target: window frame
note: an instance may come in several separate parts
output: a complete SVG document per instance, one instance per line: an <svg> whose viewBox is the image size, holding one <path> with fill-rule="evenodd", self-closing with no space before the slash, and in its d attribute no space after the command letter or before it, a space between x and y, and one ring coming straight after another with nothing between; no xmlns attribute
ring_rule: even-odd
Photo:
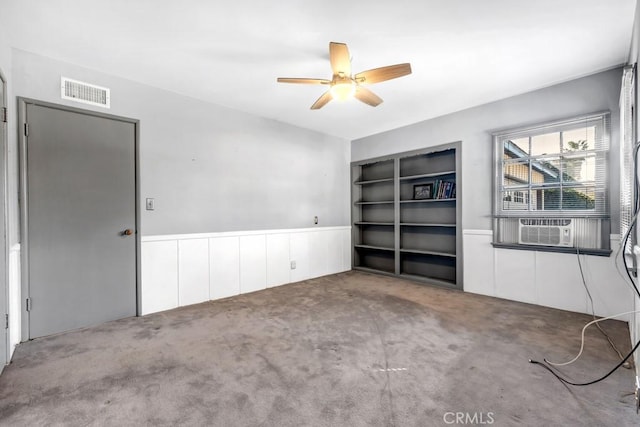
<svg viewBox="0 0 640 427"><path fill-rule="evenodd" d="M601 256L609 256L611 252L610 242L611 224L610 184L611 170L610 158L611 146L611 111L603 111L585 115L503 130L492 133L493 167L492 203L493 209L493 246L499 248L567 253L576 253ZM523 185L504 186L505 172L505 156L504 141L525 137L529 138L529 145L533 136L590 127L592 122L596 125L593 149L584 150L588 153L595 153L596 159L594 179L587 182L569 180L569 185L561 186L562 176L559 176L558 182L533 184L531 179L532 159L547 158L554 158L560 161L567 153L560 148L560 152L536 156L530 155L531 147L521 162L527 165L528 173L526 180L522 171L515 170L515 177L524 181ZM529 218L552 219L573 219L575 228L572 247L520 243L518 227L520 220ZM594 189L594 209L561 209L560 201L557 209L531 209L535 202L531 187L537 188L579 188ZM528 201L526 210L506 210L504 203L505 187L515 203L516 192L524 191ZM564 174L563 167L559 166L555 173ZM581 151L579 157L587 157ZM515 159L512 164L518 163Z"/></svg>
<svg viewBox="0 0 640 427"><path fill-rule="evenodd" d="M610 218L609 187L609 180L610 168L609 162L610 142L610 112L606 111L572 118L505 130L493 134L493 149L494 153L493 164L494 173L493 194L493 218L507 217L562 218L588 217L593 218ZM599 168L601 176L596 176L593 181L582 181L574 183L565 181L561 178L555 183L532 183L530 160L555 159L561 160L566 156L566 152L561 151L549 154L539 155L528 155L523 159L529 168L527 181L521 185L505 186L503 182L505 164L514 164L518 162L505 162L503 144L505 140L536 136L556 132L565 132L583 126L585 122L593 122L596 126L596 134L601 131L601 137L596 136L596 140L600 139L600 146L579 153L584 157L594 155L596 159L596 175ZM531 208L532 199L531 191L549 189L557 189L561 191L565 188L593 188L595 192L594 209L543 209L536 210ZM528 194L528 208L521 210L505 210L502 195L507 191L514 192L523 192ZM598 180L602 181L599 188Z"/></svg>

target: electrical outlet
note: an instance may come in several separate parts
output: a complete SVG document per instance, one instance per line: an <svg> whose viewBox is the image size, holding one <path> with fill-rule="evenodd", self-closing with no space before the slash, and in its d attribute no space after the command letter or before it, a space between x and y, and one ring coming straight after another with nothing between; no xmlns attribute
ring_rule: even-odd
<svg viewBox="0 0 640 427"><path fill-rule="evenodd" d="M316 224L317 226L319 219L318 221L318 216L314 216L314 224Z"/></svg>
<svg viewBox="0 0 640 427"><path fill-rule="evenodd" d="M291 270L296 269L296 261L294 260L290 262L290 268L293 269Z"/></svg>

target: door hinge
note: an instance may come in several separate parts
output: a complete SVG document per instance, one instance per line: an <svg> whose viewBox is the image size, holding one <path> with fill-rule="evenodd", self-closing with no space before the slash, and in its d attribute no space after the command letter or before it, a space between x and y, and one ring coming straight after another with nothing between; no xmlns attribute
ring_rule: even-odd
<svg viewBox="0 0 640 427"><path fill-rule="evenodd" d="M27 136L29 135L29 127L28 123L25 123L24 126L24 135Z"/></svg>
<svg viewBox="0 0 640 427"><path fill-rule="evenodd" d="M9 315L7 314L5 314L5 329L8 329L9 327Z"/></svg>
<svg viewBox="0 0 640 427"><path fill-rule="evenodd" d="M32 298L27 298L26 301L26 310L27 312L31 311L32 306L31 299Z"/></svg>
<svg viewBox="0 0 640 427"><path fill-rule="evenodd" d="M7 109L8 108L4 107L2 109L2 122L8 123L8 114Z"/></svg>

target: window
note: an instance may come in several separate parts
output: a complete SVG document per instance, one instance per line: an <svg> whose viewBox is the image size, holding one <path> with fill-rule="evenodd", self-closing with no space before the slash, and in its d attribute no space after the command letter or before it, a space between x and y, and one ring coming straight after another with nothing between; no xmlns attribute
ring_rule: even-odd
<svg viewBox="0 0 640 427"><path fill-rule="evenodd" d="M607 187L608 173L607 167L609 143L609 113L602 113L533 127L502 132L494 135L496 171L494 188L495 200L494 210L495 224L494 242L510 244L576 247L590 249L609 249L609 208ZM567 237L565 243L543 240L537 241L533 233L549 233L541 228L532 229L531 222L521 220L528 218L565 219L562 231ZM552 227L553 222L545 222L546 226ZM523 242L523 232L527 237Z"/></svg>

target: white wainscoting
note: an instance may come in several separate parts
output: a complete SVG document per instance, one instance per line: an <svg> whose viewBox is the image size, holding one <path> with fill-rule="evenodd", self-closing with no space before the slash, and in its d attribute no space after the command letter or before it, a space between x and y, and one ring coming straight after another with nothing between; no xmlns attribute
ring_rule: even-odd
<svg viewBox="0 0 640 427"><path fill-rule="evenodd" d="M632 346L640 340L640 313L634 313L629 323L630 335ZM636 378L640 378L640 363L638 363L640 356L640 350L636 350L634 356L635 364ZM634 248L634 253L635 257L636 265L640 265L640 246L635 245ZM640 310L640 299L634 295L633 301L633 309L636 311ZM635 282L636 286L640 286L640 284L636 277Z"/></svg>
<svg viewBox="0 0 640 427"><path fill-rule="evenodd" d="M493 234L491 230L463 230L464 273L464 291L577 312L591 314L591 306L582 281L577 255L573 254L493 248L492 244ZM608 316L633 310L633 293L616 269L615 253L619 245L619 236L611 235L612 254L608 257L579 255L586 282L594 301L595 314L599 316ZM629 320L628 316L620 319Z"/></svg>
<svg viewBox="0 0 640 427"><path fill-rule="evenodd" d="M271 287L350 270L351 266L351 227L323 227L304 229L252 231L156 236L143 236L141 251L141 314L147 314L173 308L265 289ZM291 269L292 260L297 268Z"/></svg>
<svg viewBox="0 0 640 427"><path fill-rule="evenodd" d="M21 301L21 254L20 243L11 246L9 253L9 282L8 286L9 320L9 360L10 360L17 344L21 343L21 316L22 312Z"/></svg>

